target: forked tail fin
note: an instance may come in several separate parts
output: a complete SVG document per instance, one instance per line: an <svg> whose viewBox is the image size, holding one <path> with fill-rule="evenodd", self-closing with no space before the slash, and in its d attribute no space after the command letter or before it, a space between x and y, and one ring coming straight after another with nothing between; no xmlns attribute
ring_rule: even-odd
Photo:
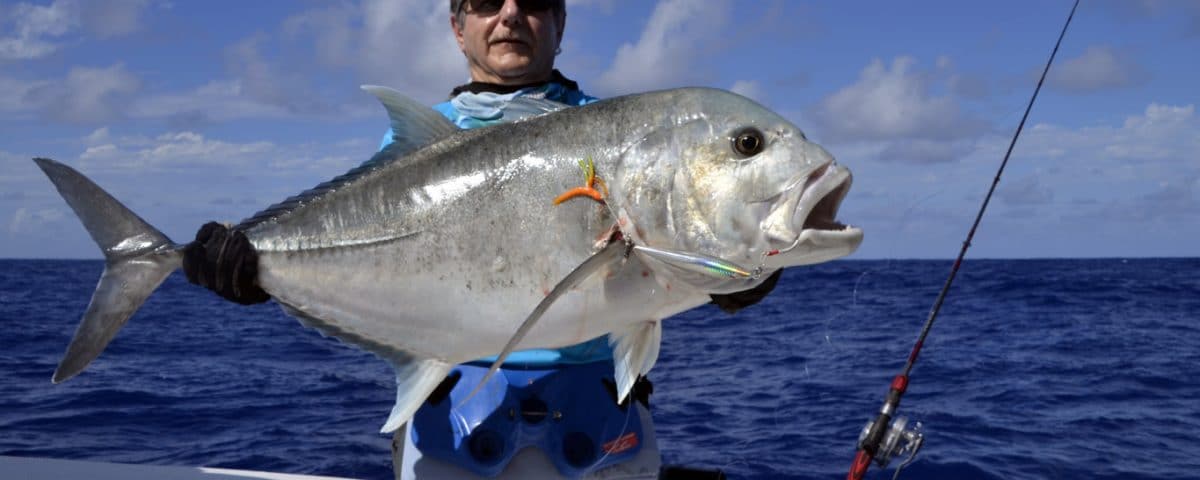
<svg viewBox="0 0 1200 480"><path fill-rule="evenodd" d="M106 266L86 311L62 360L54 373L53 382L58 383L77 375L100 354L129 318L170 273L181 266L181 248L90 180L72 168L50 159L34 158L35 162L51 180L105 255Z"/></svg>

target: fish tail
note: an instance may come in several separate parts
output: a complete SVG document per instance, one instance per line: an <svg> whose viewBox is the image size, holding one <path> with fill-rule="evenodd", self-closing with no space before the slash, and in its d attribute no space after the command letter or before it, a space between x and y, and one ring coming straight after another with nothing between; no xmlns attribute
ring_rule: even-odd
<svg viewBox="0 0 1200 480"><path fill-rule="evenodd" d="M79 172L61 163L45 158L34 158L35 162L49 178L105 255L105 268L85 313L63 358L54 373L53 382L58 383L77 375L101 353L130 317L168 275L181 266L183 246L177 245Z"/></svg>

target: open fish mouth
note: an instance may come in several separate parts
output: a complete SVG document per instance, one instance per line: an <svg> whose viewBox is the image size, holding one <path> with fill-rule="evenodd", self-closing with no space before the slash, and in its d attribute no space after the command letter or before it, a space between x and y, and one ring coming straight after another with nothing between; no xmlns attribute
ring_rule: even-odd
<svg viewBox="0 0 1200 480"><path fill-rule="evenodd" d="M821 230L845 230L848 226L837 221L836 216L841 203L847 194L852 182L852 177L849 171L835 164L831 163L820 168L811 175L805 185L804 191L794 212L793 217L793 223L801 223L801 231L810 229Z"/></svg>
<svg viewBox="0 0 1200 480"><path fill-rule="evenodd" d="M792 180L785 189L775 208L763 223L764 230L771 244L779 247L766 259L766 266L771 268L818 263L847 255L857 249L862 239L862 229L837 221L837 213L852 184L852 176L849 170L833 162L829 162L809 174Z"/></svg>

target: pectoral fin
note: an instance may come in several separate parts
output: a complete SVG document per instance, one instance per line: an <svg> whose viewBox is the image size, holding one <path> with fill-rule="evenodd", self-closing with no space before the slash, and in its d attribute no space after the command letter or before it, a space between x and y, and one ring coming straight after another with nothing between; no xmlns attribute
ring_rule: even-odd
<svg viewBox="0 0 1200 480"><path fill-rule="evenodd" d="M623 402L628 395L637 379L641 375L645 375L655 365L659 353L662 333L661 322L654 320L633 325L623 332L615 332L610 335L610 343L614 351L614 374L617 385L617 402Z"/></svg>
<svg viewBox="0 0 1200 480"><path fill-rule="evenodd" d="M556 300L568 291L580 284L590 276L622 258L625 248L625 243L614 241L587 259L560 281L553 289L535 308L518 329L503 349L479 383L460 403L464 403L476 394L479 390L499 368L532 327Z"/></svg>

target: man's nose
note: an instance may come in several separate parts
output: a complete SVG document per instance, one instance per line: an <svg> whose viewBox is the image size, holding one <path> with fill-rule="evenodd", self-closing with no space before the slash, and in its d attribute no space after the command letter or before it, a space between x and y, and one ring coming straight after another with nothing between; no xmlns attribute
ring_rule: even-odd
<svg viewBox="0 0 1200 480"><path fill-rule="evenodd" d="M521 20L521 17L524 13L520 7L517 0L505 0L503 5L499 13L502 21L507 25L513 25L516 21L518 24Z"/></svg>

